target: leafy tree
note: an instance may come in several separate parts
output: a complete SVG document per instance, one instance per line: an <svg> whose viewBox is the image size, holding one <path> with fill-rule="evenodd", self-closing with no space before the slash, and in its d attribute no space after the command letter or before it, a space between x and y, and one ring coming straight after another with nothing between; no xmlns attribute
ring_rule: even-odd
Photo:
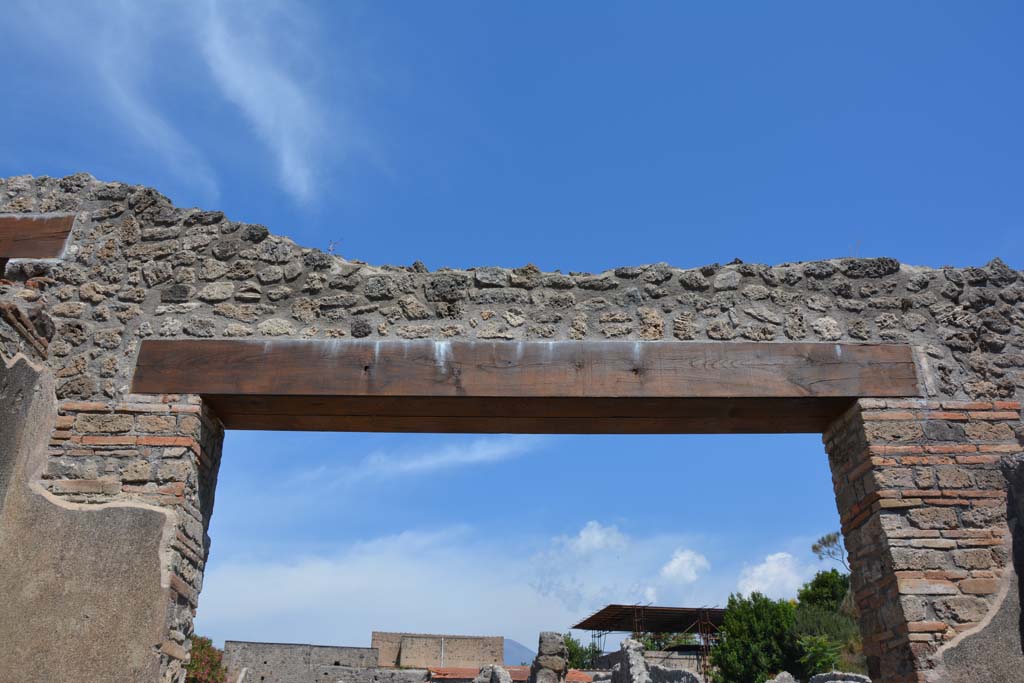
<svg viewBox="0 0 1024 683"><path fill-rule="evenodd" d="M665 633L643 632L634 632L631 637L641 643L645 650L663 651L675 646L697 644L697 637L691 633Z"/></svg>
<svg viewBox="0 0 1024 683"><path fill-rule="evenodd" d="M840 660L840 645L826 636L805 635L797 641L802 654L799 660L802 666L804 676L808 677L821 673L825 673L836 670Z"/></svg>
<svg viewBox="0 0 1024 683"><path fill-rule="evenodd" d="M774 601L755 591L748 597L732 594L728 601L720 631L720 642L712 652L711 661L716 670L713 675L714 683L761 683L773 677L780 671L798 671L800 664L798 658L800 653L795 637L795 616L796 608L793 603L786 601Z"/></svg>
<svg viewBox="0 0 1024 683"><path fill-rule="evenodd" d="M795 613L795 633L804 655L811 658L806 661L802 658L801 663L812 668L803 670L802 675L808 677L820 671L813 670L816 662L820 664L824 655L822 649L825 644L829 645L828 651L837 652L838 664L831 665L846 671L866 673L866 662L854 610L850 609L849 577L834 570L827 572L821 572L799 590L800 601ZM818 648L813 652L808 652L807 647Z"/></svg>
<svg viewBox="0 0 1024 683"><path fill-rule="evenodd" d="M186 683L225 683L227 673L222 662L223 652L213 646L210 639L199 636L192 636L191 658L186 668Z"/></svg>
<svg viewBox="0 0 1024 683"><path fill-rule="evenodd" d="M805 636L823 636L837 643L843 644L856 640L859 635L857 624L848 616L839 612L834 612L819 606L802 604L797 607L795 615L795 632L798 638Z"/></svg>
<svg viewBox="0 0 1024 683"><path fill-rule="evenodd" d="M564 636L564 640L568 653L568 663L570 668L575 668L580 669L593 667L595 661L602 653L600 648L597 644L593 642L585 646L577 639L567 632Z"/></svg>
<svg viewBox="0 0 1024 683"><path fill-rule="evenodd" d="M801 605L814 605L833 612L838 612L849 590L850 584L850 575L840 573L836 568L826 571L819 571L812 580L799 589L798 598Z"/></svg>
<svg viewBox="0 0 1024 683"><path fill-rule="evenodd" d="M848 573L850 570L846 560L846 554L844 549L838 532L834 532L825 535L820 538L812 545L811 550L820 560L830 559L839 563Z"/></svg>

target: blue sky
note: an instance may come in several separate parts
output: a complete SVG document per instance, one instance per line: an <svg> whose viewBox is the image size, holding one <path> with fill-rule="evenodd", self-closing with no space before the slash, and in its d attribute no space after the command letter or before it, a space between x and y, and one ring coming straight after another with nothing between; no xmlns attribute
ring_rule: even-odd
<svg viewBox="0 0 1024 683"><path fill-rule="evenodd" d="M215 208L317 247L371 262L447 266L500 265L583 271L662 261L685 267L738 258L769 263L825 257L890 255L915 265L981 265L997 255L1021 269L1024 44L1018 38L1024 10L1015 2L958 3L400 2L15 2L8 3L0 33L6 96L0 111L0 175L91 172L98 177L156 186L179 204ZM197 627L215 638L366 644L371 628L504 634L532 646L541 628L562 628L605 601L721 604L730 591L757 588L784 595L815 570L808 544L837 525L827 465L818 437L481 437L230 433L211 533L215 541Z"/></svg>

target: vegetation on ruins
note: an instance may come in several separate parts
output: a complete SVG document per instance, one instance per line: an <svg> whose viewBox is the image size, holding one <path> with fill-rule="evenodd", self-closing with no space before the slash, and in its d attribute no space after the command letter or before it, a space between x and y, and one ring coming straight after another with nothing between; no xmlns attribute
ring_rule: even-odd
<svg viewBox="0 0 1024 683"><path fill-rule="evenodd" d="M720 635L722 640L712 653L712 663L717 669L712 679L717 683L762 683L781 671L788 671L804 678L838 669L854 672L866 672L859 631L855 618L848 608L849 576L833 569L819 572L799 589L797 601L783 600L774 601L756 592L748 596L734 595L729 598Z"/></svg>
<svg viewBox="0 0 1024 683"><path fill-rule="evenodd" d="M192 642L191 657L187 667L186 683L225 683L227 672L222 663L223 653L220 649L214 647L210 639L200 636L192 636Z"/></svg>
<svg viewBox="0 0 1024 683"><path fill-rule="evenodd" d="M584 669L593 667L596 660L602 653L601 649L596 643L592 642L588 645L584 646L581 642L567 632L564 636L564 640L568 653L568 666L571 668Z"/></svg>
<svg viewBox="0 0 1024 683"><path fill-rule="evenodd" d="M793 671L801 670L800 655L795 637L795 619L796 607L791 601L773 600L755 591L748 597L736 594L731 595L728 601L720 633L721 641L712 652L711 662L715 670L712 676L714 683L763 683L782 670Z"/></svg>
<svg viewBox="0 0 1024 683"><path fill-rule="evenodd" d="M840 664L840 646L825 635L807 635L799 638L797 644L802 653L799 660L806 675L812 675L836 670Z"/></svg>

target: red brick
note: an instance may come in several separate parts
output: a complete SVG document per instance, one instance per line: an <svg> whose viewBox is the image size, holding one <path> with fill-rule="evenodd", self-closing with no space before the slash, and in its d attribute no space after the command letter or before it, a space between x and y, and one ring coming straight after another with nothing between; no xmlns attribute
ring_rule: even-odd
<svg viewBox="0 0 1024 683"><path fill-rule="evenodd" d="M100 402L66 401L59 405L60 410L64 412L111 412L111 408L109 404Z"/></svg>
<svg viewBox="0 0 1024 683"><path fill-rule="evenodd" d="M929 632L944 632L948 628L946 623L937 621L926 621L922 622L912 622L908 623L909 631L914 633Z"/></svg>
<svg viewBox="0 0 1024 683"><path fill-rule="evenodd" d="M996 421L1007 420L1012 421L1020 419L1020 413L1013 411L992 411L990 412L971 412L970 415L972 419L989 420Z"/></svg>
<svg viewBox="0 0 1024 683"><path fill-rule="evenodd" d="M989 402L969 401L943 401L941 406L945 409L952 410L989 410L993 408L993 404Z"/></svg>
<svg viewBox="0 0 1024 683"><path fill-rule="evenodd" d="M968 453L977 451L977 446L973 444L948 443L946 444L934 444L926 445L925 449L927 453L934 454L959 453Z"/></svg>
<svg viewBox="0 0 1024 683"><path fill-rule="evenodd" d="M984 579L976 578L974 579L965 579L959 582L958 587L964 594L979 595L995 594L999 589L999 582L995 579Z"/></svg>
<svg viewBox="0 0 1024 683"><path fill-rule="evenodd" d="M172 436L138 436L138 445L159 446L180 446L190 448L198 452L200 448L198 443L193 439L188 437Z"/></svg>
<svg viewBox="0 0 1024 683"><path fill-rule="evenodd" d="M1000 456L988 455L966 455L964 456L956 456L956 463L968 465L972 464L992 464L997 463L1001 460Z"/></svg>
<svg viewBox="0 0 1024 683"><path fill-rule="evenodd" d="M83 436L80 440L82 444L91 445L136 445L136 436Z"/></svg>
<svg viewBox="0 0 1024 683"><path fill-rule="evenodd" d="M168 407L166 404L156 403L136 403L117 403L114 409L119 412L132 413L168 413Z"/></svg>

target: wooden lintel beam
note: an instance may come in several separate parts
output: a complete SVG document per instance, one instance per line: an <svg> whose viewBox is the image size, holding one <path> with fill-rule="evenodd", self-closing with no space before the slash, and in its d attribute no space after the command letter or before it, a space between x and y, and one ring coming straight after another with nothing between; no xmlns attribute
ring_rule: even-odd
<svg viewBox="0 0 1024 683"><path fill-rule="evenodd" d="M43 259L60 257L75 220L75 214L54 214L30 215L0 215L0 259L19 258Z"/></svg>
<svg viewBox="0 0 1024 683"><path fill-rule="evenodd" d="M857 397L919 396L916 366L908 346L734 342L454 342L226 340L144 340L141 346L132 388L134 393L188 393L205 395L227 426L240 428L387 431L631 432L819 431Z"/></svg>

